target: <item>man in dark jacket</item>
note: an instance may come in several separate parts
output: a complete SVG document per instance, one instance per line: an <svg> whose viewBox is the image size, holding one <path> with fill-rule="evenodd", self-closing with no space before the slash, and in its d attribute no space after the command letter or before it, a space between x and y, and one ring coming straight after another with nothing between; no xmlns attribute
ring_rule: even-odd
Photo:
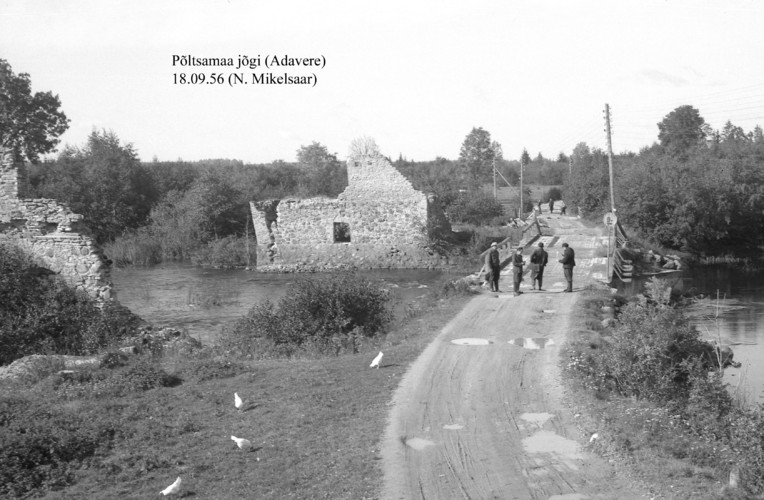
<svg viewBox="0 0 764 500"><path fill-rule="evenodd" d="M518 247L515 253L512 258L513 271L513 275L514 295L517 296L523 293L519 290L522 279L524 262L522 253L523 247Z"/></svg>
<svg viewBox="0 0 764 500"><path fill-rule="evenodd" d="M544 269L548 262L548 254L544 249L544 243L539 241L538 248L533 253L530 258L531 266L531 273L532 289L535 289L536 285L536 281L538 281L538 289L543 291L542 285Z"/></svg>
<svg viewBox="0 0 764 500"><path fill-rule="evenodd" d="M500 258L496 242L493 242L489 251L486 257L485 266L486 272L489 272L491 276L490 280L491 287L491 291L495 292L499 292L499 282L501 269L500 264Z"/></svg>
<svg viewBox="0 0 764 500"><path fill-rule="evenodd" d="M568 242L562 244L563 250L563 258L558 261L563 265L564 275L567 282L567 288L562 292L572 292L573 268L576 264L575 263L575 253L573 249L569 247Z"/></svg>

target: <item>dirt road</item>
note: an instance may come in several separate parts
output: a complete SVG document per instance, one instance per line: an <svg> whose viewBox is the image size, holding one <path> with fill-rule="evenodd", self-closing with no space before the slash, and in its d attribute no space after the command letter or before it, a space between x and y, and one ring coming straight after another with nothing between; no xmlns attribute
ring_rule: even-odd
<svg viewBox="0 0 764 500"><path fill-rule="evenodd" d="M584 436L575 424L575 417L565 403L558 360L568 327L569 315L577 301L577 293L560 293L564 287L562 270L556 260L559 245L566 240L576 250L577 264L573 288L580 290L594 277L604 276L604 256L598 231L584 229L574 218L552 216L550 221L558 236L544 239L551 260L546 272L545 291L531 291L528 275L523 284L524 294L514 298L511 292L511 275L501 275L501 293L484 292L473 300L450 322L410 368L395 395L383 447L383 464L385 471L384 499L616 499L645 498L644 492L634 491L629 483L614 474L612 467L588 451L589 436Z"/></svg>

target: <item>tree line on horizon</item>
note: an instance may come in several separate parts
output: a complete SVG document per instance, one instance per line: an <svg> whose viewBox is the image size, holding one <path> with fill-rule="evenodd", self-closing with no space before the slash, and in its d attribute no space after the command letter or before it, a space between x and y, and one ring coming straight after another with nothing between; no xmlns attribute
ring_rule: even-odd
<svg viewBox="0 0 764 500"><path fill-rule="evenodd" d="M84 146L66 146L55 158L39 161L41 155L52 152L69 124L57 97L48 92L32 94L29 75L15 75L7 62L0 59L0 146L13 152L15 160L28 162L30 196L58 199L86 218L98 242L106 245L128 240L151 246L152 257L146 263L166 259L188 260L210 245L224 249L249 234L249 202L274 198L336 196L347 187L346 165L318 141L299 147L294 163L278 160L265 164L246 164L239 160L219 159L196 161L141 161L132 143L123 143L115 132L93 130ZM658 142L637 152L614 157L616 207L620 221L656 244L697 253L755 249L761 242L764 207L764 135L760 126L749 132L728 122L721 131L713 131L693 106L681 106L667 114L659 124ZM458 159L437 158L431 161L410 161L401 156L390 162L420 190L436 194L452 223L492 224L510 218L487 187L492 184L496 169L499 186L518 186L522 167L524 185L560 186L567 205L588 217L597 218L610 209L607 154L580 142L568 157L561 152L556 159L531 158L526 149L518 160L504 159L501 146L483 127L473 127L463 140ZM525 191L523 212L529 212L536 201Z"/></svg>
<svg viewBox="0 0 764 500"><path fill-rule="evenodd" d="M635 153L616 155L613 159L615 208L619 220L647 240L667 248L685 251L697 255L715 255L760 256L764 243L764 134L758 125L748 132L728 121L720 131L713 130L694 107L685 104L668 113L658 125L658 142ZM608 154L581 142L575 147L571 156L571 175L563 187L568 204L579 208L585 216L600 217L610 209Z"/></svg>

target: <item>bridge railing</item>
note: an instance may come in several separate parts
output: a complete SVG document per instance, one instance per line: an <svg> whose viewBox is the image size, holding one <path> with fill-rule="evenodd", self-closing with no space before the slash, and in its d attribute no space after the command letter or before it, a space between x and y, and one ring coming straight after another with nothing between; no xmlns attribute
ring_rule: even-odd
<svg viewBox="0 0 764 500"><path fill-rule="evenodd" d="M542 231L537 217L537 213L534 211L529 213L525 220L518 219L523 226L517 228L521 234L519 241L512 235L497 243L502 268L507 264L517 246L526 246L534 241L537 237L542 235ZM482 266L480 273L485 272L485 258L490 248L482 252L480 256Z"/></svg>
<svg viewBox="0 0 764 500"><path fill-rule="evenodd" d="M614 276L625 283L631 282L633 274L633 261L627 258L626 259L624 250L628 243L628 238L620 222L616 222L614 229L615 237L615 244L611 250L612 252L611 259L612 265L609 270L608 277L611 282Z"/></svg>

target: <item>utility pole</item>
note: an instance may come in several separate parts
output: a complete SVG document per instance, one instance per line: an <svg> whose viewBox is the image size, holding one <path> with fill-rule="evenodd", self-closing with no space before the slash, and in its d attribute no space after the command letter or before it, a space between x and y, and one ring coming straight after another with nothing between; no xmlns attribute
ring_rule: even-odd
<svg viewBox="0 0 764 500"><path fill-rule="evenodd" d="M611 210L611 214L615 215L614 195L613 184L613 173L612 150L610 114L610 109L608 104L605 104L605 115L607 140L608 154L609 176ZM613 224L611 232L611 225L608 225L608 243L607 276L609 281L612 276L612 269L613 259L611 259L611 235L615 228Z"/></svg>
<svg viewBox="0 0 764 500"><path fill-rule="evenodd" d="M608 156L609 174L610 196L611 208L611 212L615 213L613 182L613 172L612 149L611 135L610 114L610 109L608 104L605 104L605 110L606 130L607 138Z"/></svg>
<svg viewBox="0 0 764 500"><path fill-rule="evenodd" d="M524 158L525 157L521 156L520 169L520 207L518 213L520 219L522 220L523 208L523 180L524 162Z"/></svg>
<svg viewBox="0 0 764 500"><path fill-rule="evenodd" d="M495 152L494 152L492 160L493 172L493 192L494 198L496 201L497 197L497 186L496 171L497 173L496 166L496 156Z"/></svg>

